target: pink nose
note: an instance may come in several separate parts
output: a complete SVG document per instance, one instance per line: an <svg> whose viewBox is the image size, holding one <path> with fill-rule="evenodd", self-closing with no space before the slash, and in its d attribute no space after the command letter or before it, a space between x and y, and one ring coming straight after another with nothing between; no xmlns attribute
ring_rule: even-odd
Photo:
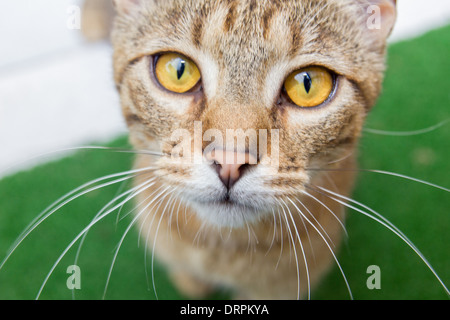
<svg viewBox="0 0 450 320"><path fill-rule="evenodd" d="M229 189L238 181L246 170L252 165L257 165L257 159L249 153L235 152L233 151L215 150L206 156L207 160L213 161L213 165L217 172L219 177L225 186Z"/></svg>

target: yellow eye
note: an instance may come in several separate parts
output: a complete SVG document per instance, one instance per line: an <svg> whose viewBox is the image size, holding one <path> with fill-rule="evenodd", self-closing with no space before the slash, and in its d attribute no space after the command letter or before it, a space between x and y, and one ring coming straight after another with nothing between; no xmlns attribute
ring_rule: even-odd
<svg viewBox="0 0 450 320"><path fill-rule="evenodd" d="M198 67L191 60L180 54L174 53L168 53L160 56L157 61L155 67L155 73L158 80L161 85L168 90L177 93L185 93L192 89L199 81L201 76Z"/></svg>
<svg viewBox="0 0 450 320"><path fill-rule="evenodd" d="M330 96L332 92L334 84L333 81L333 76L325 68L317 67L310 67L293 72L285 82L284 86L287 94L294 104L300 107L304 107L306 108L318 106L327 100Z"/></svg>

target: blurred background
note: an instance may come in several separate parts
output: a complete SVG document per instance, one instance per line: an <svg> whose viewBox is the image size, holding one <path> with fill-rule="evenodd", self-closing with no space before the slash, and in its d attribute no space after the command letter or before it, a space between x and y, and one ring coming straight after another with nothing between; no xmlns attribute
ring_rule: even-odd
<svg viewBox="0 0 450 320"><path fill-rule="evenodd" d="M91 151L65 153L64 149L90 145L127 146L126 130L112 78L111 48L108 42L87 43L76 26L76 14L83 0L14 0L0 3L0 165L0 263L19 234L40 212L64 194L92 179L130 169L133 160L131 155ZM450 155L450 77L450 0L398 0L398 20L390 41L387 74L382 97L368 119L367 128L398 132L413 131L431 127L444 121L444 125L429 132L408 136L365 133L360 148L362 168L397 172L449 187ZM417 255L397 237L378 224L358 214L350 214L347 225L349 235L339 259L357 299L423 299L448 298L438 281ZM450 200L448 192L403 179L371 173L361 173L354 197L384 215L408 235L430 261L446 284L450 286L450 256L449 252ZM61 252L105 204L127 185L96 191L60 210L32 233L0 271L0 299L34 299L46 275ZM159 298L181 298L171 286L162 268L150 269L149 257L142 245L138 248L137 232L129 232L131 240L125 241L117 261L106 299L155 299L152 280L154 274ZM115 215L109 222L92 231L82 253L83 288L76 295L83 299L98 299L102 297L113 253L127 223L119 224ZM72 251L55 271L42 295L43 299L72 299L72 292L66 288L66 266L74 263ZM339 271L336 267L313 298L324 299L348 299L349 295ZM382 272L382 290L368 290L366 286L366 267L373 264L380 265Z"/></svg>
<svg viewBox="0 0 450 320"><path fill-rule="evenodd" d="M19 0L15 1L3 1L0 5L0 38L3 44L0 53L0 143L4 150L0 158L0 175L34 165L39 161L47 161L50 157L38 158L33 157L49 152L93 142L105 141L124 132L125 127L121 117L117 94L112 80L111 49L107 42L86 43L76 25L77 13L76 9L81 7L82 0ZM62 155L54 153L53 157Z"/></svg>

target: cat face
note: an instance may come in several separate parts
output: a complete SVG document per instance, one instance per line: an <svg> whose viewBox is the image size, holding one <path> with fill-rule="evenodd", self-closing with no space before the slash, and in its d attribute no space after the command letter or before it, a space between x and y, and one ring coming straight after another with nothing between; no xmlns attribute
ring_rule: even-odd
<svg viewBox="0 0 450 320"><path fill-rule="evenodd" d="M119 13L113 33L115 79L121 98L124 116L130 129L130 138L136 149L161 151L165 156L151 163L159 169L155 172L161 183L176 187L203 220L215 225L238 227L266 216L282 197L299 195L312 180L319 179L309 168L339 167L340 160L352 155L363 125L364 118L379 94L384 66L385 39L392 26L395 9L392 1L315 1L310 0L288 1L116 1ZM367 26L367 6L374 2L379 3L383 26L371 31Z"/></svg>

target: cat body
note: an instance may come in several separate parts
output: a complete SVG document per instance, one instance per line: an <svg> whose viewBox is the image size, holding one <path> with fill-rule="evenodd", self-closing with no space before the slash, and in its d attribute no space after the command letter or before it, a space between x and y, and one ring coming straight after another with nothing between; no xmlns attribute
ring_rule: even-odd
<svg viewBox="0 0 450 320"><path fill-rule="evenodd" d="M176 286L188 296L201 297L216 287L230 288L240 298L263 299L285 299L306 298L330 268L337 263L336 254L344 233L345 210L341 203L329 196L328 190L344 196L350 196L354 180L356 149L365 118L380 93L384 69L386 40L395 20L395 2L390 0L366 1L351 0L227 1L193 0L165 1L116 0L117 15L111 37L114 49L114 73L124 116L130 130L130 140L136 149L162 152L161 158L142 153L137 156L136 169L153 168L135 179L135 186L144 186L137 197L140 232L157 258L166 265ZM296 106L286 95L286 78L295 71L316 66L331 75L334 84L327 99L312 108ZM175 53L189 58L199 69L201 80L192 90L179 94L163 88L156 72L159 59L169 53ZM225 137L230 129L239 133L232 139L247 138L241 147L230 149L219 144L207 134L212 131ZM181 131L191 139L182 153L200 153L200 163L187 156L182 162L172 157L180 142L173 134ZM376 5L381 18L380 28L370 29L367 23L369 5ZM277 132L276 136L271 134L255 155L249 150L251 144L261 146L262 136L246 134L252 131ZM217 155L246 154L245 162L237 167ZM276 157L276 167L263 160ZM215 143L215 153L207 153L208 147Z"/></svg>

